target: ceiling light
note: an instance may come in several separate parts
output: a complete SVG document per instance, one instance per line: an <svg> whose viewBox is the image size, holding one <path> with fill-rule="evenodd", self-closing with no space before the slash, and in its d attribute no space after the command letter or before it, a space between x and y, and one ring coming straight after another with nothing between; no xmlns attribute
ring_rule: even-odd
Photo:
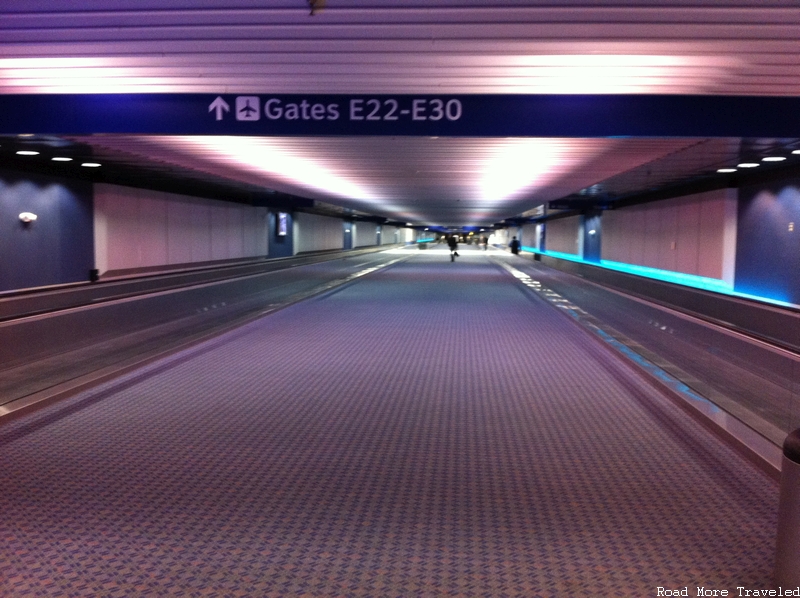
<svg viewBox="0 0 800 598"><path fill-rule="evenodd" d="M92 162L85 162L81 164L82 167L95 168L99 167L102 165L100 163Z"/></svg>
<svg viewBox="0 0 800 598"><path fill-rule="evenodd" d="M763 158L762 159L763 162L778 162L786 160L786 157L780 156L768 156Z"/></svg>
<svg viewBox="0 0 800 598"><path fill-rule="evenodd" d="M74 159L67 157L57 157L59 156L51 158L52 161L63 162L73 161L72 160Z"/></svg>
<svg viewBox="0 0 800 598"><path fill-rule="evenodd" d="M190 155L195 155L199 152L206 154L210 160L228 167L253 173L259 176L278 179L282 182L302 186L310 190L371 203L379 202L380 198L377 192L362 183L354 176L347 173L345 162L315 155L310 151L303 150L302 145L288 141L264 138L223 136L194 136L185 138L165 137L155 137L150 139Z"/></svg>
<svg viewBox="0 0 800 598"><path fill-rule="evenodd" d="M19 218L23 223L28 224L36 220L37 220L37 215L33 213L29 212L24 212L19 214Z"/></svg>
<svg viewBox="0 0 800 598"><path fill-rule="evenodd" d="M792 154L796 154L794 155L800 154L800 149L797 149L792 151Z"/></svg>
<svg viewBox="0 0 800 598"><path fill-rule="evenodd" d="M721 168L716 171L718 173L731 173L736 172L737 169L735 168Z"/></svg>
<svg viewBox="0 0 800 598"><path fill-rule="evenodd" d="M754 168L759 166L759 164L758 163L750 162L744 162L737 165L738 168Z"/></svg>
<svg viewBox="0 0 800 598"><path fill-rule="evenodd" d="M18 155L28 156L32 156L39 155L40 152L31 150L20 150L15 153Z"/></svg>
<svg viewBox="0 0 800 598"><path fill-rule="evenodd" d="M587 156L583 151L571 152L570 149L576 145L571 139L520 138L486 142L485 156L477 168L480 178L477 186L478 196L484 201L495 203L517 198L521 195L531 193L563 175L565 171L577 167L586 160Z"/></svg>

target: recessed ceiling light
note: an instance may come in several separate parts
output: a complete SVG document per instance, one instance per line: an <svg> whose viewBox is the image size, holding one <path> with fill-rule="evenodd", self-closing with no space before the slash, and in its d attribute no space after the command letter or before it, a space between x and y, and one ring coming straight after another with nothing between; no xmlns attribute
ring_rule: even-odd
<svg viewBox="0 0 800 598"><path fill-rule="evenodd" d="M778 162L786 160L786 157L780 156L768 156L763 158L762 159L763 162Z"/></svg>
<svg viewBox="0 0 800 598"><path fill-rule="evenodd" d="M758 163L748 162L745 162L738 164L739 169L740 168L754 168L759 166L759 164Z"/></svg>
<svg viewBox="0 0 800 598"><path fill-rule="evenodd" d="M39 155L39 151L27 150L20 150L16 152L17 155L30 156Z"/></svg>
<svg viewBox="0 0 800 598"><path fill-rule="evenodd" d="M73 161L72 160L74 159L67 157L55 157L51 158L52 161L63 162Z"/></svg>
<svg viewBox="0 0 800 598"><path fill-rule="evenodd" d="M716 171L718 173L731 173L736 172L737 169L735 168L721 168Z"/></svg>
<svg viewBox="0 0 800 598"><path fill-rule="evenodd" d="M85 162L80 165L84 167L93 168L100 167L101 165L100 163L92 162Z"/></svg>
<svg viewBox="0 0 800 598"><path fill-rule="evenodd" d="M794 155L800 154L800 149L797 149L792 151L792 154L796 154Z"/></svg>

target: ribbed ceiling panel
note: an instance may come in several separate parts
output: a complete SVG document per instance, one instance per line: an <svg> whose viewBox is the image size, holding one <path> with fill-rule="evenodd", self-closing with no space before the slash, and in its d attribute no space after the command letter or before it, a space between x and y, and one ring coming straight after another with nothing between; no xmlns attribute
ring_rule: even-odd
<svg viewBox="0 0 800 598"><path fill-rule="evenodd" d="M305 0L154 2L14 0L0 7L0 92L167 92L430 93L689 93L786 95L800 92L800 6L795 2L631 2L458 2L410 0L392 3L328 0L326 10L311 17Z"/></svg>
<svg viewBox="0 0 800 598"><path fill-rule="evenodd" d="M436 94L501 93L615 93L800 95L800 4L795 0L569 1L400 0L392 3L361 0L328 0L324 11L311 17L307 0L8 0L0 4L0 93L114 93L127 92ZM489 223L524 212L540 202L566 197L592 186L622 193L695 175L731 159L739 141L617 139L561 140L334 138L207 139L100 136L85 140L101 158L131 166L147 163L154 169L263 186L393 218L443 224Z"/></svg>

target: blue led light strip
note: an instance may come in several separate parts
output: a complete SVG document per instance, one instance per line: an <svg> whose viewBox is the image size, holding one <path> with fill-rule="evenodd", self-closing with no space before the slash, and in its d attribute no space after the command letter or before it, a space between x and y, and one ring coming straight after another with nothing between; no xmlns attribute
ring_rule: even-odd
<svg viewBox="0 0 800 598"><path fill-rule="evenodd" d="M523 251L584 264L671 283L741 298L749 299L780 306L796 308L800 306L777 298L743 293L735 291L730 283L722 280L638 265L628 264L606 260L602 260L598 263L585 260L574 254L550 251L542 251L532 247L522 247Z"/></svg>

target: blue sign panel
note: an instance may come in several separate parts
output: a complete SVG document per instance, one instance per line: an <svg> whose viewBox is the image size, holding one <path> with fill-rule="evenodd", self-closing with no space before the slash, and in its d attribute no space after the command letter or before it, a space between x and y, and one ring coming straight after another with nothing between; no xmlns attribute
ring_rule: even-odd
<svg viewBox="0 0 800 598"><path fill-rule="evenodd" d="M0 134L80 134L103 133L206 135L279 135L283 136L328 135L582 137L641 136L800 137L800 98L782 97L598 95L428 95L410 96L226 94L112 94L104 95L0 95Z"/></svg>

